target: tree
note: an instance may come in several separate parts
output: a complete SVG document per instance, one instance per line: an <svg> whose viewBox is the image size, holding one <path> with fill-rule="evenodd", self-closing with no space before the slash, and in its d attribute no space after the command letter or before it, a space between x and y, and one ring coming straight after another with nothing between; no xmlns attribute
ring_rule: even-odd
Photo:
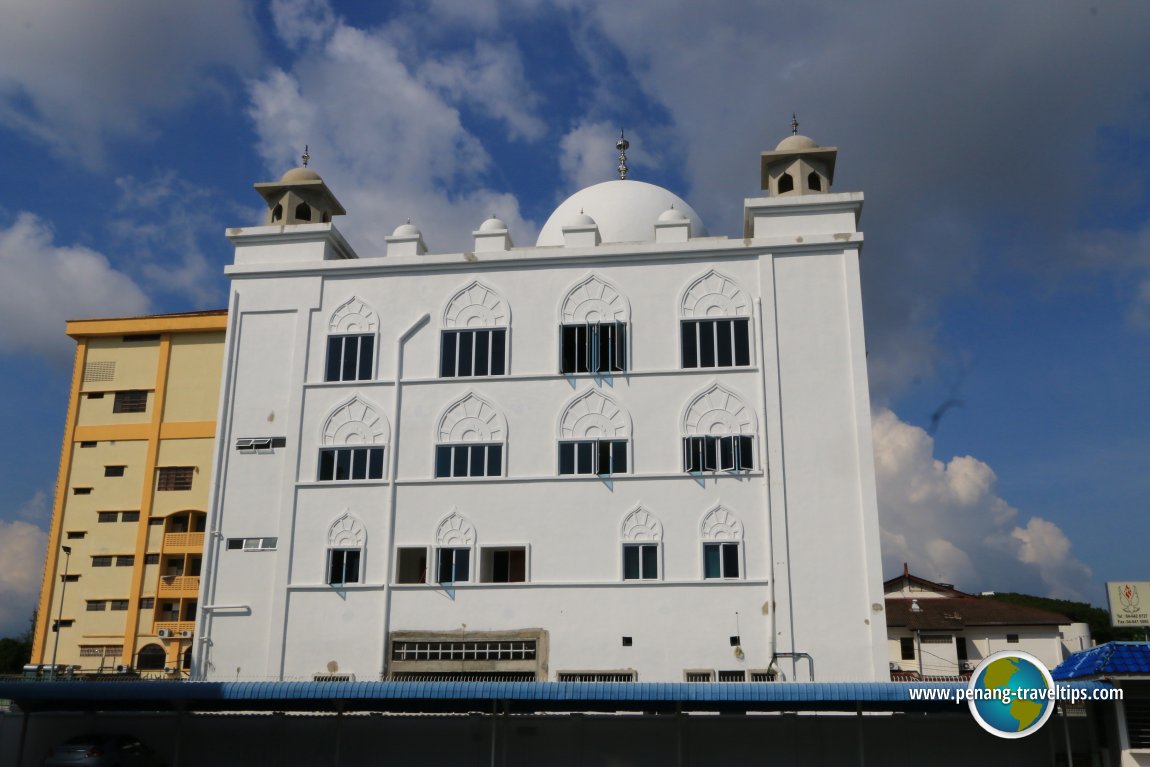
<svg viewBox="0 0 1150 767"><path fill-rule="evenodd" d="M989 597L995 599L1013 604L1041 609L1062 614L1076 622L1088 623L1093 640L1099 644L1111 641L1142 641L1144 632L1139 629L1111 627L1108 611L1083 602L1047 598L1012 592L998 592Z"/></svg>

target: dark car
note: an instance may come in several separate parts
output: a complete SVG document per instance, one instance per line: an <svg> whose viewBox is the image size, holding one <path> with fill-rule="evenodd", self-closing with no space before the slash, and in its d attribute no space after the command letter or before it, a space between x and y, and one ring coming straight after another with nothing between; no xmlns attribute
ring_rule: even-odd
<svg viewBox="0 0 1150 767"><path fill-rule="evenodd" d="M65 742L50 749L43 762L44 767L163 767L164 763L154 751L136 737L122 734L85 734L70 738Z"/></svg>

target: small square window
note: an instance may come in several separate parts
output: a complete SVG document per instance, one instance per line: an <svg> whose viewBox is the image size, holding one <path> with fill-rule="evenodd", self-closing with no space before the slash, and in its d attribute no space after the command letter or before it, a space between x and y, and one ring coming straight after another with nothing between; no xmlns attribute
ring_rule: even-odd
<svg viewBox="0 0 1150 767"><path fill-rule="evenodd" d="M903 637L899 639L900 645L900 660L915 660L915 645L913 637Z"/></svg>
<svg viewBox="0 0 1150 767"><path fill-rule="evenodd" d="M113 523L118 521L119 516L119 512L98 512L98 523Z"/></svg>
<svg viewBox="0 0 1150 767"><path fill-rule="evenodd" d="M704 578L709 579L728 579L740 577L739 556L740 543L735 542L724 542L720 543L704 543Z"/></svg>
<svg viewBox="0 0 1150 767"><path fill-rule="evenodd" d="M342 381L371 380L373 373L374 334L330 336L327 343L327 355L324 380L329 382Z"/></svg>
<svg viewBox="0 0 1150 767"><path fill-rule="evenodd" d="M79 496L90 495L92 492L92 487L73 487L73 495Z"/></svg>
<svg viewBox="0 0 1150 767"><path fill-rule="evenodd" d="M470 578L470 548L440 548L437 552L438 559L437 568L437 582L442 583L468 582Z"/></svg>
<svg viewBox="0 0 1150 767"><path fill-rule="evenodd" d="M125 474L126 466L122 465L115 465L113 466L105 466L104 471L104 477L123 477Z"/></svg>
<svg viewBox="0 0 1150 767"><path fill-rule="evenodd" d="M68 583L75 582L79 581L81 576L78 574L68 574L61 576L61 580Z"/></svg>
<svg viewBox="0 0 1150 767"><path fill-rule="evenodd" d="M398 549L397 556L397 563L396 582L402 584L418 584L426 582L427 574L427 549L423 547L403 547Z"/></svg>
<svg viewBox="0 0 1150 767"><path fill-rule="evenodd" d="M109 606L112 611L127 611L129 604L129 600L110 600Z"/></svg>
<svg viewBox="0 0 1150 767"><path fill-rule="evenodd" d="M157 491L180 491L192 489L195 467L163 467L158 469Z"/></svg>
<svg viewBox="0 0 1150 767"><path fill-rule="evenodd" d="M89 448L93 448L97 447L98 442L94 441L82 441L80 444L80 448L86 449Z"/></svg>
<svg viewBox="0 0 1150 767"><path fill-rule="evenodd" d="M138 522L140 517L140 511L125 511L121 513L120 518L122 522Z"/></svg>
<svg viewBox="0 0 1150 767"><path fill-rule="evenodd" d="M622 646L629 647L633 646L633 637L629 636L622 636Z"/></svg>
<svg viewBox="0 0 1150 767"><path fill-rule="evenodd" d="M526 581L526 547L521 547L482 548L480 567L480 581L490 583L518 583Z"/></svg>
<svg viewBox="0 0 1150 767"><path fill-rule="evenodd" d="M1020 640L1018 634L1007 634L1006 639L1007 643L1014 644L1018 644Z"/></svg>
<svg viewBox="0 0 1150 767"><path fill-rule="evenodd" d="M736 318L711 320L684 320L681 324L681 356L683 369L700 368L746 366L751 365L749 319Z"/></svg>
<svg viewBox="0 0 1150 767"><path fill-rule="evenodd" d="M92 567L112 567L112 556L102 555L100 556L92 556Z"/></svg>
<svg viewBox="0 0 1150 767"><path fill-rule="evenodd" d="M606 322L562 326L560 336L561 354L561 373L600 373L621 372L626 370L627 325L621 322Z"/></svg>
<svg viewBox="0 0 1150 767"><path fill-rule="evenodd" d="M502 472L502 444L458 444L456 445L439 445L436 449L436 478L459 477L501 476Z"/></svg>
<svg viewBox="0 0 1150 767"><path fill-rule="evenodd" d="M658 579L658 544L625 544L623 548L624 560L624 580L653 580Z"/></svg>
<svg viewBox="0 0 1150 767"><path fill-rule="evenodd" d="M165 519L161 517L150 517L148 520L148 526L163 526L165 522Z"/></svg>
<svg viewBox="0 0 1150 767"><path fill-rule="evenodd" d="M160 560L160 553L146 553L144 561L145 565L158 565Z"/></svg>
<svg viewBox="0 0 1150 767"><path fill-rule="evenodd" d="M86 537L86 531L67 531L66 535L67 539L71 540L82 539Z"/></svg>
<svg viewBox="0 0 1150 767"><path fill-rule="evenodd" d="M139 600L139 608L142 610L149 610L154 609L155 605L155 597L144 597Z"/></svg>
<svg viewBox="0 0 1150 767"><path fill-rule="evenodd" d="M141 390L116 391L113 407L113 413L141 413L146 412L148 399L148 391Z"/></svg>
<svg viewBox="0 0 1150 767"><path fill-rule="evenodd" d="M484 328L463 330L445 330L442 335L441 344L440 377L468 377L504 375L506 367L506 328Z"/></svg>
<svg viewBox="0 0 1150 767"><path fill-rule="evenodd" d="M118 567L130 567L134 565L135 555L120 555L116 557L115 565Z"/></svg>
<svg viewBox="0 0 1150 767"><path fill-rule="evenodd" d="M342 585L360 582L360 571L361 549L356 549L329 549L327 583L334 585Z"/></svg>
<svg viewBox="0 0 1150 767"><path fill-rule="evenodd" d="M107 607L107 602L103 600L88 600L86 603L86 611L105 611Z"/></svg>
<svg viewBox="0 0 1150 767"><path fill-rule="evenodd" d="M228 538L226 546L227 550L242 550L244 545L244 539L240 538Z"/></svg>

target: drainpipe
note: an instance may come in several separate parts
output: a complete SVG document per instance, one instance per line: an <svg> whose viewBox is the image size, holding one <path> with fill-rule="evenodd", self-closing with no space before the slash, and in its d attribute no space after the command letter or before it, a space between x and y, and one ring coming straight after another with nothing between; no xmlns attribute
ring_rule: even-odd
<svg viewBox="0 0 1150 767"><path fill-rule="evenodd" d="M386 679L388 664L388 652L392 594L391 581L395 546L397 482L398 460L400 440L400 421L402 409L403 353L405 343L430 320L430 315L425 313L397 338L395 357L394 395L392 425L392 446L389 467L390 489L387 510L389 531L387 549L385 553L384 598L380 676L381 680Z"/></svg>
<svg viewBox="0 0 1150 767"><path fill-rule="evenodd" d="M766 516L768 567L768 597L769 601L768 622L769 639L768 648L772 666L774 664L778 648L775 590L773 530L771 524L771 507L769 471L767 453L767 425L768 406L765 375L765 364L761 358L764 338L764 327L761 297L755 301L759 335L760 365L760 390L763 418L763 435L760 441L760 453L762 457L763 486L763 506Z"/></svg>

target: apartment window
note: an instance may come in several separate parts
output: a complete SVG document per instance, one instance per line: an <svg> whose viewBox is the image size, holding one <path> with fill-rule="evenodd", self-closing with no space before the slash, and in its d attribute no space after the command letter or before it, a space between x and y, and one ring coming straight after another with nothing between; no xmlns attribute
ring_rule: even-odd
<svg viewBox="0 0 1150 767"><path fill-rule="evenodd" d="M148 392L144 390L129 390L116 392L113 407L113 413L141 413L146 412L148 397Z"/></svg>
<svg viewBox="0 0 1150 767"><path fill-rule="evenodd" d="M145 334L123 335L121 339L122 343L138 343L159 341L161 337L157 332L153 334Z"/></svg>
<svg viewBox="0 0 1150 767"><path fill-rule="evenodd" d="M129 601L127 600L112 600L109 602L109 606L112 611L125 611L128 609Z"/></svg>
<svg viewBox="0 0 1150 767"><path fill-rule="evenodd" d="M325 381L343 381L370 380L372 376L374 344L375 334L331 336L328 339L325 373Z"/></svg>
<svg viewBox="0 0 1150 767"><path fill-rule="evenodd" d="M778 678L777 672L766 670L750 671L750 678L751 682L775 682Z"/></svg>
<svg viewBox="0 0 1150 767"><path fill-rule="evenodd" d="M53 626L52 630L57 631L61 628L71 628L74 624L74 619L64 619L53 621Z"/></svg>
<svg viewBox="0 0 1150 767"><path fill-rule="evenodd" d="M145 553L144 565L158 565L159 563L160 555L157 553Z"/></svg>
<svg viewBox="0 0 1150 767"><path fill-rule="evenodd" d="M658 544L624 544L623 548L624 562L624 580L653 580L658 578Z"/></svg>
<svg viewBox="0 0 1150 767"><path fill-rule="evenodd" d="M445 330L442 335L440 377L458 377L504 375L506 371L506 328L483 328L485 329Z"/></svg>
<svg viewBox="0 0 1150 767"><path fill-rule="evenodd" d="M357 448L321 448L319 464L319 481L341 481L382 479L384 474L384 447L359 447Z"/></svg>
<svg viewBox="0 0 1150 767"><path fill-rule="evenodd" d="M256 437L254 438L239 438L236 440L235 447L237 451L247 453L259 453L273 450L275 448L281 448L286 447L286 437Z"/></svg>
<svg viewBox="0 0 1150 767"><path fill-rule="evenodd" d="M227 550L259 551L276 550L278 543L278 537L257 537L253 538L228 538L226 545Z"/></svg>
<svg viewBox="0 0 1150 767"><path fill-rule="evenodd" d="M92 567L111 567L113 558L110 556L103 555L101 556L92 556Z"/></svg>
<svg viewBox="0 0 1150 767"><path fill-rule="evenodd" d="M750 470L754 468L754 460L753 437L748 435L735 436L694 436L684 438L683 444L685 472L706 472Z"/></svg>
<svg viewBox="0 0 1150 767"><path fill-rule="evenodd" d="M437 550L438 559L437 564L437 582L442 583L468 582L470 578L470 548L441 548Z"/></svg>
<svg viewBox="0 0 1150 767"><path fill-rule="evenodd" d="M329 549L328 556L327 584L340 585L360 583L360 575L361 549Z"/></svg>
<svg viewBox="0 0 1150 767"><path fill-rule="evenodd" d="M632 671L602 672L557 672L557 682L606 682L625 683L634 682L636 678L636 672Z"/></svg>
<svg viewBox="0 0 1150 767"><path fill-rule="evenodd" d="M82 539L86 537L86 531L67 531L66 536L68 540Z"/></svg>
<svg viewBox="0 0 1150 767"><path fill-rule="evenodd" d="M118 567L129 567L134 565L134 555L120 555L115 557L115 565Z"/></svg>
<svg viewBox="0 0 1150 767"><path fill-rule="evenodd" d="M746 366L751 365L749 318L736 319L683 320L681 324L681 351L683 368L700 368Z"/></svg>
<svg viewBox="0 0 1150 767"><path fill-rule="evenodd" d="M73 487L73 494L77 496L90 495L92 492L92 487Z"/></svg>
<svg viewBox="0 0 1150 767"><path fill-rule="evenodd" d="M104 477L123 477L127 466L120 465L115 466L105 466L104 473Z"/></svg>
<svg viewBox="0 0 1150 767"><path fill-rule="evenodd" d="M105 611L107 607L107 602L103 600L88 600L86 603L86 611L92 612L93 611Z"/></svg>
<svg viewBox="0 0 1150 767"><path fill-rule="evenodd" d="M427 560L427 549L423 547L398 548L397 560L396 582L402 584L417 584L426 582Z"/></svg>
<svg viewBox="0 0 1150 767"><path fill-rule="evenodd" d="M900 656L901 660L915 660L915 645L913 637L904 637L900 639Z"/></svg>
<svg viewBox="0 0 1150 767"><path fill-rule="evenodd" d="M521 547L482 548L480 567L480 581L490 583L517 583L526 581L526 547Z"/></svg>
<svg viewBox="0 0 1150 767"><path fill-rule="evenodd" d="M126 511L121 513L121 517L120 518L122 522L139 522L140 512L138 511Z"/></svg>
<svg viewBox="0 0 1150 767"><path fill-rule="evenodd" d="M1006 634L1006 642L1011 644L1015 644L1019 643L1019 634Z"/></svg>
<svg viewBox="0 0 1150 767"><path fill-rule="evenodd" d="M76 582L80 580L80 574L68 574L61 576L61 582Z"/></svg>
<svg viewBox="0 0 1150 767"><path fill-rule="evenodd" d="M719 670L717 674L719 682L746 682L746 673L742 670Z"/></svg>
<svg viewBox="0 0 1150 767"><path fill-rule="evenodd" d="M163 526L165 522L165 519L161 517L150 517L148 520L148 526Z"/></svg>
<svg viewBox="0 0 1150 767"><path fill-rule="evenodd" d="M502 475L502 444L457 444L455 445L439 445L436 449L436 477L465 477L498 476Z"/></svg>
<svg viewBox="0 0 1150 767"><path fill-rule="evenodd" d="M105 394L104 392L92 392L85 394L85 398L89 400L95 400L104 398ZM94 363L89 363L90 365ZM107 380L111 380L110 378ZM114 367L113 370L114 373Z"/></svg>
<svg viewBox="0 0 1150 767"><path fill-rule="evenodd" d="M627 440L584 440L560 442L559 447L559 475L604 475L627 473Z"/></svg>
<svg viewBox="0 0 1150 767"><path fill-rule="evenodd" d="M154 609L155 605L155 597L144 597L139 600L139 608L142 610L149 610Z"/></svg>
<svg viewBox="0 0 1150 767"><path fill-rule="evenodd" d="M599 373L620 372L626 370L626 324L621 322L566 325L561 326L561 373Z"/></svg>
<svg viewBox="0 0 1150 767"><path fill-rule="evenodd" d="M192 489L193 477L195 467L164 467L158 469L158 478L157 491L179 491Z"/></svg>
<svg viewBox="0 0 1150 767"><path fill-rule="evenodd" d="M112 523L117 522L120 513L112 511L114 512L98 512L98 523Z"/></svg>
<svg viewBox="0 0 1150 767"><path fill-rule="evenodd" d="M536 659L536 640L475 640L471 641L396 641L392 643L392 661L527 661Z"/></svg>
<svg viewBox="0 0 1150 767"><path fill-rule="evenodd" d="M724 542L720 543L704 543L704 578L709 579L738 578L740 574L739 559L740 544L736 542Z"/></svg>
<svg viewBox="0 0 1150 767"><path fill-rule="evenodd" d="M82 441L80 444L80 448L86 449L89 448L94 448L98 445L96 441Z"/></svg>
<svg viewBox="0 0 1150 767"><path fill-rule="evenodd" d="M686 671L684 674L686 683L708 683L714 681L714 672L709 670L699 670L697 671Z"/></svg>

